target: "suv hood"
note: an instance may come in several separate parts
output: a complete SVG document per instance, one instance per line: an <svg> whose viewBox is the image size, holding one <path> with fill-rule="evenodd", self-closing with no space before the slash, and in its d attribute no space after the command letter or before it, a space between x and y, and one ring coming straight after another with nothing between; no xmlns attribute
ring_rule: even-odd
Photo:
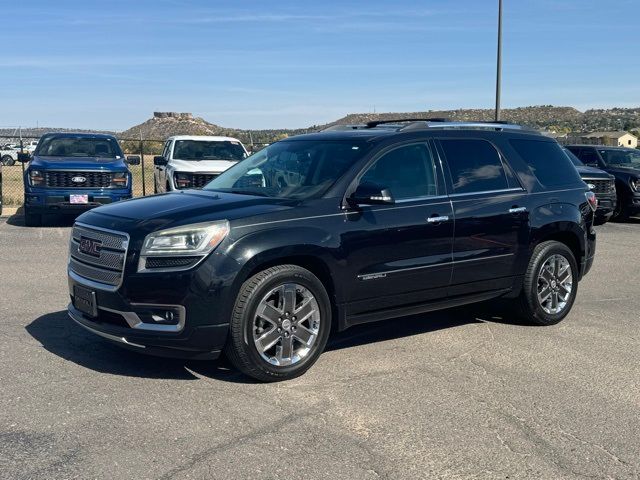
<svg viewBox="0 0 640 480"><path fill-rule="evenodd" d="M193 173L220 173L237 163L237 161L225 160L200 160L196 161L178 160L170 160L168 166L173 167L174 170L178 172Z"/></svg>
<svg viewBox="0 0 640 480"><path fill-rule="evenodd" d="M575 166L581 177L587 177L598 178L609 179L610 175L606 172L597 168L586 166Z"/></svg>
<svg viewBox="0 0 640 480"><path fill-rule="evenodd" d="M292 208L297 202L291 200L199 190L181 190L179 191L118 202L93 209L78 217L78 221L105 228L129 232L135 229L149 232L172 226L225 219L231 221L235 219L248 217Z"/></svg>
<svg viewBox="0 0 640 480"><path fill-rule="evenodd" d="M128 170L123 158L117 159L112 158L90 157L43 157L35 156L29 163L30 168L52 169L73 170L100 170L119 171Z"/></svg>
<svg viewBox="0 0 640 480"><path fill-rule="evenodd" d="M640 176L640 168L627 167L615 166L608 166L606 171L613 173L618 173L635 175Z"/></svg>

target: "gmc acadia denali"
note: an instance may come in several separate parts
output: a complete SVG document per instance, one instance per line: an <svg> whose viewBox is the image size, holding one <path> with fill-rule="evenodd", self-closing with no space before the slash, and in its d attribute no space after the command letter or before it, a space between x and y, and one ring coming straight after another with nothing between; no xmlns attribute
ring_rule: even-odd
<svg viewBox="0 0 640 480"><path fill-rule="evenodd" d="M71 318L83 327L125 347L152 354L201 359L217 358L222 352L244 373L265 382L292 378L303 373L320 357L332 329L342 330L354 325L499 298L531 324L552 325L565 318L573 305L581 278L591 269L595 251L594 211L597 201L556 141L516 125L403 120L337 128L278 141L230 168L200 190L186 190L106 205L79 216L72 232L68 270Z"/></svg>

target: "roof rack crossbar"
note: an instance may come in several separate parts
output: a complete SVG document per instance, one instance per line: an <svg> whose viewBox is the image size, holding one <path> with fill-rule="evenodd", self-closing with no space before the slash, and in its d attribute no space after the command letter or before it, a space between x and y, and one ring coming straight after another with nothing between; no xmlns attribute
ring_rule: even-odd
<svg viewBox="0 0 640 480"><path fill-rule="evenodd" d="M336 124L338 125L333 125L318 131L324 132L329 131L340 131L355 130L368 128L363 124L357 125L352 125Z"/></svg>
<svg viewBox="0 0 640 480"><path fill-rule="evenodd" d="M451 119L443 118L399 118L401 119L380 120L370 121L366 123L366 128L374 128L379 125L386 124L393 124L411 122L447 122Z"/></svg>

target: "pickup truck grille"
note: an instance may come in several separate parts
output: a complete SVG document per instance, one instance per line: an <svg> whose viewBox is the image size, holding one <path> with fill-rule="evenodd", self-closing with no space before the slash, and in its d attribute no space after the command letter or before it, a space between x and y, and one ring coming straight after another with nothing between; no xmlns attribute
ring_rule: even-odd
<svg viewBox="0 0 640 480"><path fill-rule="evenodd" d="M583 180L587 183L596 186L592 190L596 195L601 194L609 194L615 192L615 181L612 179L590 179L586 178Z"/></svg>
<svg viewBox="0 0 640 480"><path fill-rule="evenodd" d="M47 187L56 188L108 188L111 186L112 176L112 172L88 171L53 171L45 171L45 181ZM77 180L84 178L84 181L73 181L74 177Z"/></svg>
<svg viewBox="0 0 640 480"><path fill-rule="evenodd" d="M125 233L94 229L84 225L74 224L70 241L69 262L69 269L78 275L89 280L117 288L121 285L129 240Z"/></svg>
<svg viewBox="0 0 640 480"><path fill-rule="evenodd" d="M220 174L214 173L180 173L181 177L187 176L190 181L189 185L181 188L202 188L208 183Z"/></svg>

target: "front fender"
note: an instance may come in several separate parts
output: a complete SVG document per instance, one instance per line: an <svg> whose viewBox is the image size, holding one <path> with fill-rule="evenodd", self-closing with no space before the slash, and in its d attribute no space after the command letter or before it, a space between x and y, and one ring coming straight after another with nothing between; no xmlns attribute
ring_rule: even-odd
<svg viewBox="0 0 640 480"><path fill-rule="evenodd" d="M321 269L331 282L328 288L330 294L335 293L335 300L340 302L340 283L334 267L339 260L339 239L323 229L311 226L301 227L297 226L285 228L281 227L252 232L239 236L232 236L218 255L219 262L215 269L216 281L225 283L227 287L228 307L232 307L241 285L252 273L272 265L283 263L300 263L304 265L310 263ZM291 239L297 239L294 244Z"/></svg>

